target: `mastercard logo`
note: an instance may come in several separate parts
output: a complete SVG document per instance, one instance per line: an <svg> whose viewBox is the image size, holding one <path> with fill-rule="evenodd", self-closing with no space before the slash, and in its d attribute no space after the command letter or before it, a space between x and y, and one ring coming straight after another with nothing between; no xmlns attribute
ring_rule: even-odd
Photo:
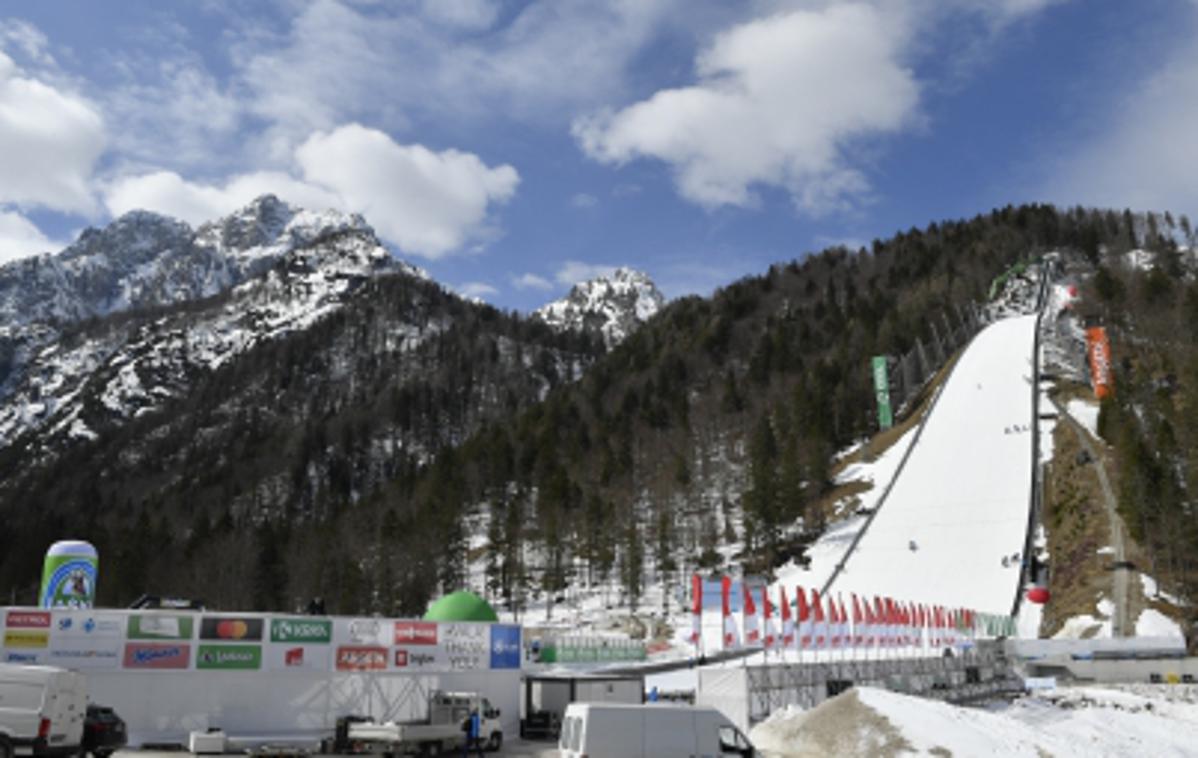
<svg viewBox="0 0 1198 758"><path fill-rule="evenodd" d="M225 639L236 640L243 639L249 634L249 628L246 622L241 620L224 620L219 623L216 628L216 634L221 639Z"/></svg>

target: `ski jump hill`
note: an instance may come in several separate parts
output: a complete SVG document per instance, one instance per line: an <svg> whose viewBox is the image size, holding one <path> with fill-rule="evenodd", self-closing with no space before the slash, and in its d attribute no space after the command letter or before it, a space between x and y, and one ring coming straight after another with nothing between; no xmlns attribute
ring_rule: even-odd
<svg viewBox="0 0 1198 758"><path fill-rule="evenodd" d="M1029 497L1032 481L1033 371L1036 315L1022 315L996 321L979 333L958 360L889 492L828 589L843 594L878 595L1007 615L1020 583L1029 518Z"/></svg>

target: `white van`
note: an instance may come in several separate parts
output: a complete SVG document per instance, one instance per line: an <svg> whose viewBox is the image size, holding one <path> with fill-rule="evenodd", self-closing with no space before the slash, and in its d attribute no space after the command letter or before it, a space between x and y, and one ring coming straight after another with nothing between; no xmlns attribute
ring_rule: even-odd
<svg viewBox="0 0 1198 758"><path fill-rule="evenodd" d="M86 708L86 682L81 674L49 666L21 666L0 664L0 758L10 758L14 755L76 755L80 752Z"/></svg>
<svg viewBox="0 0 1198 758"><path fill-rule="evenodd" d="M711 758L726 756L750 757L757 755L750 742L722 713L711 707L662 704L633 705L608 703L571 703L566 709L559 741L559 755L563 758Z"/></svg>

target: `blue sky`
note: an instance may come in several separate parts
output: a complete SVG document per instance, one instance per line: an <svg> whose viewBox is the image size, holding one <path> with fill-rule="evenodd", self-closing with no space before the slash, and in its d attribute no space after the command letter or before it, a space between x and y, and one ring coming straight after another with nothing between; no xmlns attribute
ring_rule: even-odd
<svg viewBox="0 0 1198 758"><path fill-rule="evenodd" d="M148 208L199 224L269 191L305 207L334 207L363 214L392 249L450 287L506 308L529 310L565 293L570 283L621 264L646 270L670 297L713 288L833 244L859 245L929 221L971 216L1008 203L1043 201L1196 214L1198 192L1198 3L1194 0L894 0L824 1L575 0L356 0L194 2L60 0L2 4L0 20L0 261L62 248L87 225L100 225L131 208Z"/></svg>

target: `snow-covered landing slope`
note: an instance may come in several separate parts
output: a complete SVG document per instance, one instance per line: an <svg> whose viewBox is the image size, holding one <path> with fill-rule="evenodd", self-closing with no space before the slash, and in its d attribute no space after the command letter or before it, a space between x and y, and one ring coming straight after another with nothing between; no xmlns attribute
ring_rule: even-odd
<svg viewBox="0 0 1198 758"><path fill-rule="evenodd" d="M998 320L980 333L961 357L898 480L831 590L835 592L890 596L899 600L934 603L994 613L1009 613L1018 583L1028 515L1028 501L1031 483L1032 406L1031 381L1035 315Z"/></svg>

